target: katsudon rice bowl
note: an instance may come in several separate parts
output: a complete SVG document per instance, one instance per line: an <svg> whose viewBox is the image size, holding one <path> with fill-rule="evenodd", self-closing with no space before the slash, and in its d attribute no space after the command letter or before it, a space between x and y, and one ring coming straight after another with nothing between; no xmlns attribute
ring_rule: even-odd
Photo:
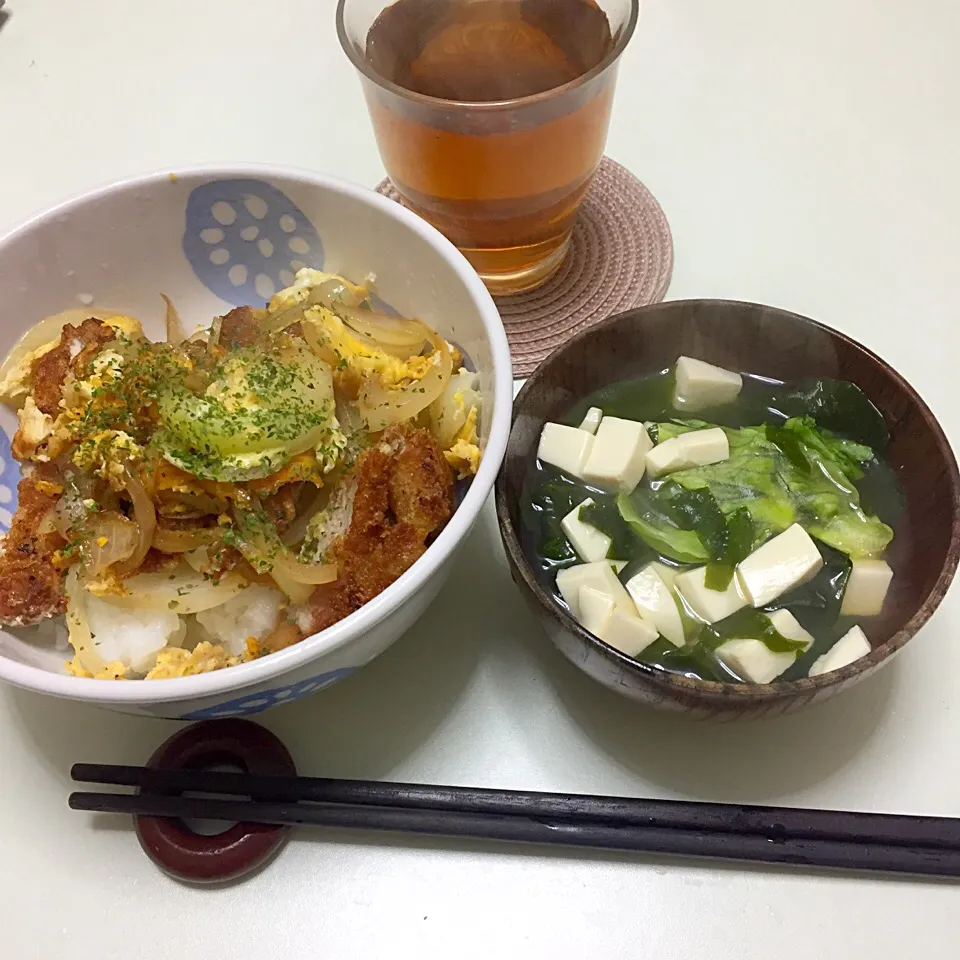
<svg viewBox="0 0 960 960"><path fill-rule="evenodd" d="M57 207L0 239L0 429L0 678L35 691L150 715L189 719L244 715L301 697L336 682L378 655L416 620L439 590L453 554L475 522L501 462L509 426L512 384L508 346L493 301L467 262L439 233L394 203L365 190L311 175L256 168L165 173L115 185Z"/></svg>

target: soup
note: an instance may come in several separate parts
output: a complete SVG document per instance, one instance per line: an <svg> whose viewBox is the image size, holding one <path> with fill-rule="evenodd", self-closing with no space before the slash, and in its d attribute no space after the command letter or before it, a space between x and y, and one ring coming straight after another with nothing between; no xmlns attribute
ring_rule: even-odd
<svg viewBox="0 0 960 960"><path fill-rule="evenodd" d="M589 631L629 656L665 669L708 680L765 683L831 672L868 653L870 621L882 611L896 563L894 530L903 510L903 496L893 468L882 458L889 438L883 417L854 383L832 380L783 383L756 375L735 373L682 357L675 367L645 378L611 384L579 402L556 424L545 424L538 457L531 463L522 498L523 546L541 580Z"/></svg>

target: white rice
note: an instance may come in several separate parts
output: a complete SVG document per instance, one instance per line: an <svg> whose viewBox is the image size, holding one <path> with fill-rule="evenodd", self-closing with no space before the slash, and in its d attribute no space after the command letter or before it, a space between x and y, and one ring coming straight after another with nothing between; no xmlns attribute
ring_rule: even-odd
<svg viewBox="0 0 960 960"><path fill-rule="evenodd" d="M87 619L94 639L94 649L105 664L120 662L133 674L146 674L155 664L157 654L167 646L181 646L186 633L186 625L178 615L171 611L154 612L132 611L91 595L86 598Z"/></svg>
<svg viewBox="0 0 960 960"><path fill-rule="evenodd" d="M284 595L278 591L259 584L252 584L224 603L196 615L197 622L220 644L233 655L241 655L244 651L249 637L261 642L277 627Z"/></svg>
<svg viewBox="0 0 960 960"><path fill-rule="evenodd" d="M172 611L141 611L128 609L91 595L86 598L87 617L94 640L94 649L105 664L122 663L132 675L144 675L155 666L158 653L168 647L193 646L204 638L221 645L232 655L242 655L249 637L261 642L277 627L284 595L278 591L259 584L252 584L223 604L190 617L182 617Z"/></svg>

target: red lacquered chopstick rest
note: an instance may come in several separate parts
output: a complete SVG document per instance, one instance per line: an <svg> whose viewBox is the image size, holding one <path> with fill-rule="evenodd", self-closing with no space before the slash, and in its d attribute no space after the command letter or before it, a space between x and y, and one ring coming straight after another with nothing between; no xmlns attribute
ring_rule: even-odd
<svg viewBox="0 0 960 960"><path fill-rule="evenodd" d="M290 827L237 823L221 834L199 835L178 819L138 816L135 820L137 834L144 850L158 866L173 876L194 883L216 882L236 879L255 870L276 854L289 838ZM166 770L210 768L221 765L234 765L251 774L296 776L297 772L294 762L282 742L269 731L254 723L240 719L224 719L201 722L178 732L164 743L149 760L148 768Z"/></svg>

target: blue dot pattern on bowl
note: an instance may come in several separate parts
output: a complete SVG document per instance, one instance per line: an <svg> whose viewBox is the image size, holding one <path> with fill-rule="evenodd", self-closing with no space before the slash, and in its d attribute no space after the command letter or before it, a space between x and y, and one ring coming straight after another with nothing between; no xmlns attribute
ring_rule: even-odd
<svg viewBox="0 0 960 960"><path fill-rule="evenodd" d="M212 293L234 306L254 305L267 302L275 292L292 284L296 271L304 267L322 269L324 262L323 244L318 232L302 211L279 189L263 181L252 179L214 180L193 189L187 203L183 250L195 274Z"/></svg>
<svg viewBox="0 0 960 960"><path fill-rule="evenodd" d="M355 671L357 667L345 667L301 681L291 685L257 692L195 711L183 716L183 720L201 720L245 716L259 713L279 705L307 696L338 682Z"/></svg>
<svg viewBox="0 0 960 960"><path fill-rule="evenodd" d="M20 465L12 456L10 439L3 430L0 430L0 533L5 533L9 531L13 515L17 509L18 495L17 489L20 478Z"/></svg>

